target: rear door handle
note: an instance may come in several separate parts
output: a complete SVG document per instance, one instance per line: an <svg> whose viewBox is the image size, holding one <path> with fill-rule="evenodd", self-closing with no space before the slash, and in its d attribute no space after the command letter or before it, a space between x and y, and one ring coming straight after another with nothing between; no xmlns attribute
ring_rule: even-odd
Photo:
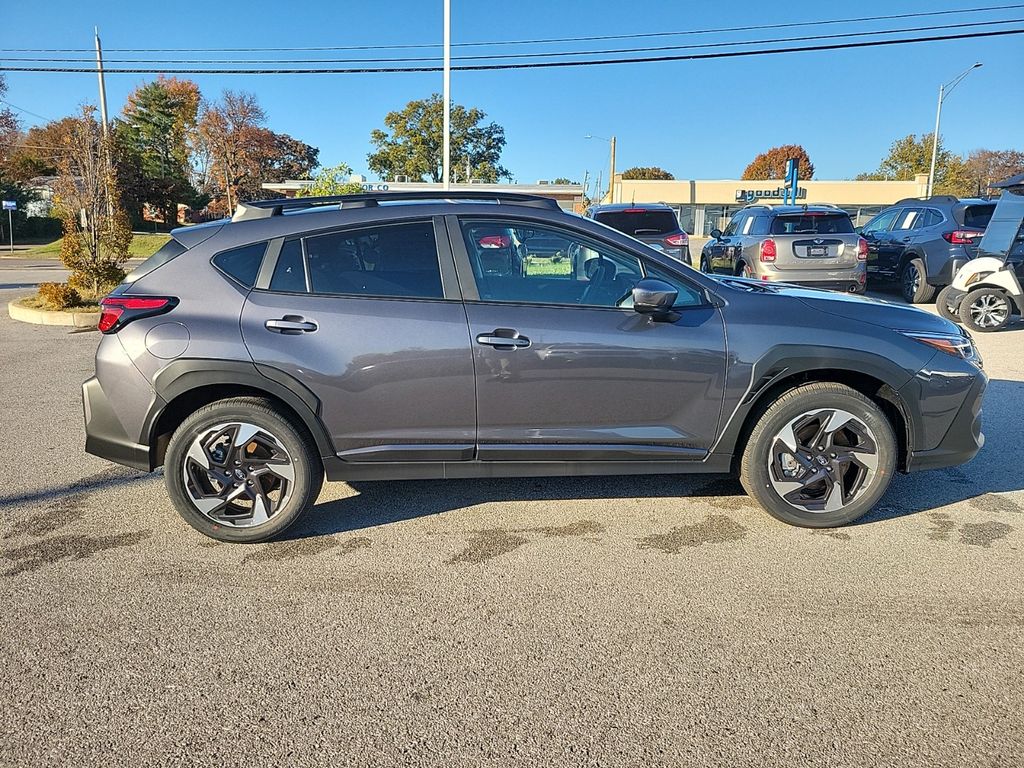
<svg viewBox="0 0 1024 768"><path fill-rule="evenodd" d="M295 335L310 332L315 332L318 328L318 324L312 321L308 321L300 316L291 315L287 315L282 318L274 319L270 319L265 322L265 326L268 330L286 335Z"/></svg>
<svg viewBox="0 0 1024 768"><path fill-rule="evenodd" d="M528 338L520 335L518 331L511 329L500 328L489 333L481 334L476 337L476 341L480 344L494 347L497 349L508 349L525 348L530 346L531 342Z"/></svg>

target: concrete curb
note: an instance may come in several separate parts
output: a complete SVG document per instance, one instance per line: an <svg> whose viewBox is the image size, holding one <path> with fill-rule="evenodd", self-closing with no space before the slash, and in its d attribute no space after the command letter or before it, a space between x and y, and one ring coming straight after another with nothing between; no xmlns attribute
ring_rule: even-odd
<svg viewBox="0 0 1024 768"><path fill-rule="evenodd" d="M95 327L98 323L100 316L99 311L75 311L71 310L59 311L42 310L28 307L18 304L19 299L8 303L8 314L14 320L36 324L81 327Z"/></svg>

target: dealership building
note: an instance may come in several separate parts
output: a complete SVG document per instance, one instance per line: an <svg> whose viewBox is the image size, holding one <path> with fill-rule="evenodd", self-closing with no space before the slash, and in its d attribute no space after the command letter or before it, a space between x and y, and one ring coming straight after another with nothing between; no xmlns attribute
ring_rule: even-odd
<svg viewBox="0 0 1024 768"><path fill-rule="evenodd" d="M631 203L665 202L676 211L683 229L695 237L707 237L713 228L723 229L731 216L745 205L757 203L782 203L783 182L779 180L625 180L617 173L612 194L605 194L602 202ZM829 203L848 211L856 225L861 225L885 207L905 198L924 197L927 186L927 175L919 174L913 180L901 181L821 180L800 181L797 190L797 203ZM511 192L541 195L555 199L564 210L579 212L584 210L584 187L580 184L558 184L539 181L534 184L492 184L484 183L452 184L450 189L462 191ZM372 182L354 175L351 180L360 183L367 192L441 191L441 184L429 182ZM283 182L264 183L262 188L289 198L314 183L309 180L288 180Z"/></svg>
<svg viewBox="0 0 1024 768"><path fill-rule="evenodd" d="M606 194L603 202L630 203L664 202L675 209L683 229L693 236L705 237L715 228L723 229L731 216L744 206L757 203L780 204L784 193L782 180L625 180L617 173L612 195ZM798 182L797 203L826 203L835 205L849 212L856 226L862 224L885 207L905 198L926 196L927 174L917 174L912 181L811 180Z"/></svg>

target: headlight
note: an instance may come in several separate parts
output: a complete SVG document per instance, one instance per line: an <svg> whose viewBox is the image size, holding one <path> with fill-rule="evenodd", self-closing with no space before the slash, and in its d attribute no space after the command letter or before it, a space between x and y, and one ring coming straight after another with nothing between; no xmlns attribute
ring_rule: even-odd
<svg viewBox="0 0 1024 768"><path fill-rule="evenodd" d="M969 286L980 281L989 277L994 273L990 271L988 272L978 272L971 275L966 281L965 286Z"/></svg>
<svg viewBox="0 0 1024 768"><path fill-rule="evenodd" d="M976 364L981 368L981 361L969 336L961 335L928 333L900 331L906 336L948 354Z"/></svg>

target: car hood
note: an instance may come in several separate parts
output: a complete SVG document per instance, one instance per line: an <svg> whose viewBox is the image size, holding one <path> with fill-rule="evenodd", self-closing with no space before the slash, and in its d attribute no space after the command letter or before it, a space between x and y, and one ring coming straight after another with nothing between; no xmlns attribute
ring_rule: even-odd
<svg viewBox="0 0 1024 768"><path fill-rule="evenodd" d="M726 278L730 282L745 284L753 283L782 296L797 300L818 311L892 330L944 334L963 334L958 326L932 313L906 304L839 292L781 284L771 284L767 286L761 281L748 281L741 278Z"/></svg>

